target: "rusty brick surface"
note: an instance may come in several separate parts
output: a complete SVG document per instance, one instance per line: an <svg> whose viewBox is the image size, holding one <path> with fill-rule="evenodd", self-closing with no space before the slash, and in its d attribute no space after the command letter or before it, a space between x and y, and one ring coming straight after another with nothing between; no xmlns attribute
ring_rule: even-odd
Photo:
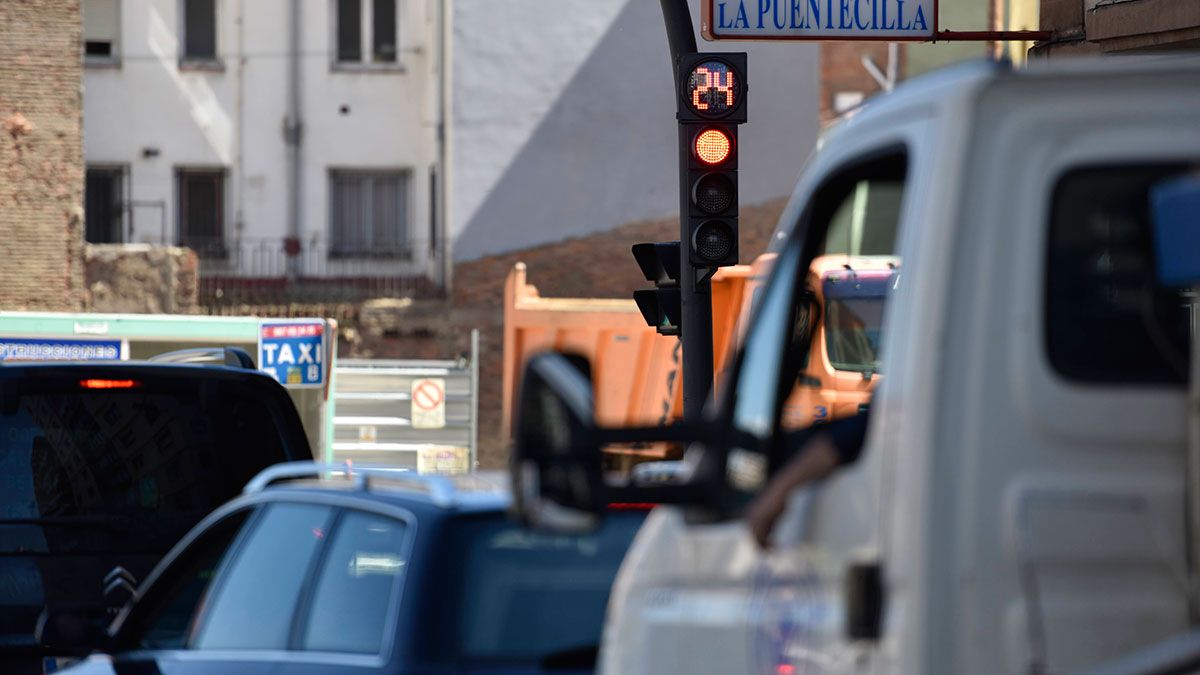
<svg viewBox="0 0 1200 675"><path fill-rule="evenodd" d="M0 4L0 260L0 309L70 310L80 308L83 301L83 178L81 100L82 73L80 0L3 0Z"/></svg>

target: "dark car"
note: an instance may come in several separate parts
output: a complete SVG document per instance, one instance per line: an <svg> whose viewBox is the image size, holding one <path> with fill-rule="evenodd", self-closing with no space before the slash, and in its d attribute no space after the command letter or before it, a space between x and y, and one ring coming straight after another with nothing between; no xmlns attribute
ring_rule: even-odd
<svg viewBox="0 0 1200 675"><path fill-rule="evenodd" d="M506 486L466 477L477 485L392 471L358 469L332 474L329 466L304 463L273 468L247 487L247 494L214 512L167 556L113 627L108 656L95 656L71 669L71 673L272 673L276 675L339 673L460 674L588 673L593 670L610 588L624 554L645 517L645 510L616 511L600 530L579 535L544 534L524 529L506 516L510 501Z"/></svg>
<svg viewBox="0 0 1200 675"><path fill-rule="evenodd" d="M0 366L0 671L7 673L42 672L44 657L55 656L35 639L35 626L44 610L72 610L105 626L130 596L103 592L109 571L120 570L107 580L113 590L144 578L168 550L207 514L239 493L246 481L271 464L313 457L298 415L285 389L267 375L247 368L153 363L7 364Z"/></svg>

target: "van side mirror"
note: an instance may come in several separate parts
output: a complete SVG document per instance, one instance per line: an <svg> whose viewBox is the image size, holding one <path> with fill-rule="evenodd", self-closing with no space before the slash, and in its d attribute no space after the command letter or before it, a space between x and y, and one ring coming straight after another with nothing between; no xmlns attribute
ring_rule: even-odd
<svg viewBox="0 0 1200 675"><path fill-rule="evenodd" d="M592 383L585 361L554 352L535 355L527 364L522 380L516 415L512 462L514 509L519 519L529 525L565 531L583 531L595 528L605 507L601 443L594 419Z"/></svg>
<svg viewBox="0 0 1200 675"><path fill-rule="evenodd" d="M542 353L531 358L525 367L514 423L514 445L511 462L513 493L513 515L526 525L566 532L578 532L596 528L610 505L626 503L709 504L713 498L716 473L695 472L685 460L670 467L671 480L658 480L658 472L619 477L605 475L602 451L607 445L664 442L688 444L697 441L710 441L714 436L710 424L698 422L648 427L606 428L595 424L592 381L585 359L554 353Z"/></svg>

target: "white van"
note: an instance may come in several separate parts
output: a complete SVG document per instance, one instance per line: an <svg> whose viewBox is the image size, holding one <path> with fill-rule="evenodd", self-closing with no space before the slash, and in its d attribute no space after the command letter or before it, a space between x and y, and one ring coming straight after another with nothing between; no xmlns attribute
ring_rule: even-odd
<svg viewBox="0 0 1200 675"><path fill-rule="evenodd" d="M601 517L608 502L662 501L638 536L615 585L599 656L604 675L731 673L903 673L913 675L1070 672L1134 654L1105 673L1192 672L1154 669L1200 639L1136 653L1196 625L1197 523L1187 519L1188 419L1187 392L1191 323L1185 294L1157 282L1151 196L1200 171L1200 58L1165 57L1033 64L1018 72L997 64L970 64L912 81L877 99L828 134L781 217L775 265L721 394L704 423L654 429L601 429L592 424L588 377L559 356L532 360L521 393L513 464L525 520L550 526L584 527ZM803 281L812 258L837 249L845 227L892 242L902 270L885 312L879 384L860 461L794 495L773 552L760 553L739 518L743 508L806 436L780 416L807 341ZM653 439L692 441L678 484L639 487L606 482L600 471L599 445ZM1197 259L1199 250L1167 253Z"/></svg>

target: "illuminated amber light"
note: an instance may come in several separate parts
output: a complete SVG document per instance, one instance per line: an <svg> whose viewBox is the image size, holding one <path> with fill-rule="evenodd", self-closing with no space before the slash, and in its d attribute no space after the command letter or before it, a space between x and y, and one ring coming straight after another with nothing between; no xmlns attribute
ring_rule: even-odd
<svg viewBox="0 0 1200 675"><path fill-rule="evenodd" d="M714 165L724 162L731 155L732 145L730 137L722 131L717 129L706 129L697 136L694 144L697 157L706 164Z"/></svg>

